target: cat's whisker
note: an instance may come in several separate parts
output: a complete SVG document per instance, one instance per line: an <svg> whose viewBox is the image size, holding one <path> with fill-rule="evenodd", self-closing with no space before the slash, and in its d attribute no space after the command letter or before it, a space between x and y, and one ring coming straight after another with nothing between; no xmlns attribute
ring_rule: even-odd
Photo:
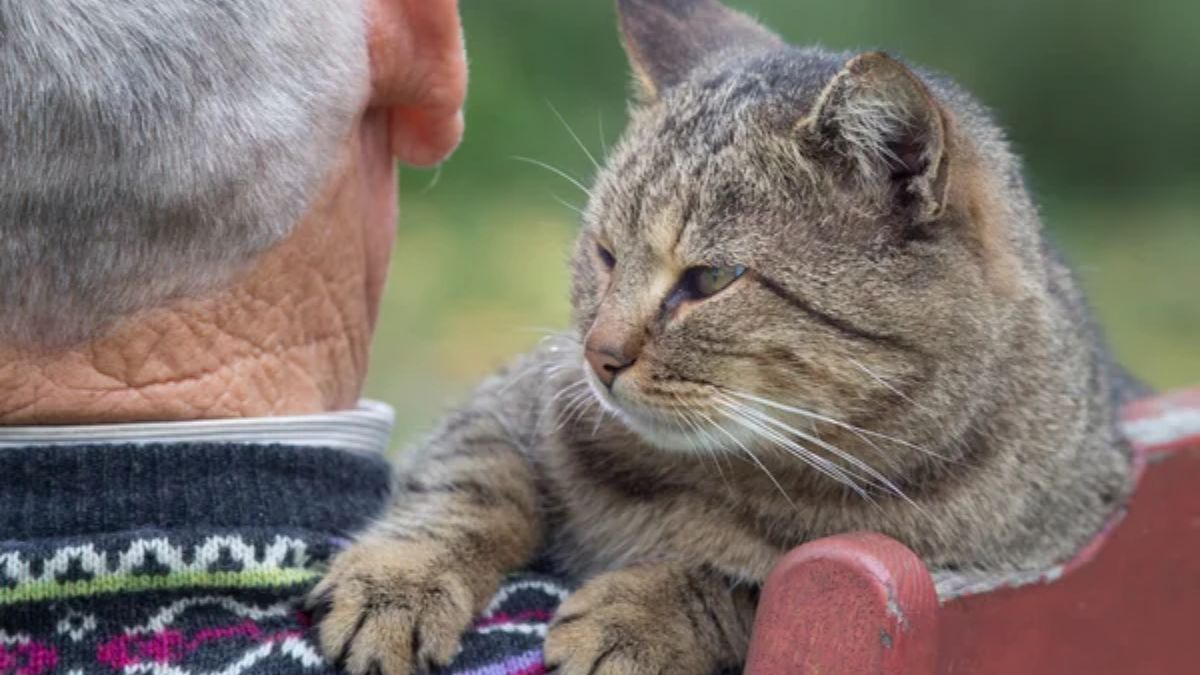
<svg viewBox="0 0 1200 675"><path fill-rule="evenodd" d="M566 353L561 360L556 361L552 361L543 367L542 371L547 378L552 378L565 371L573 372L579 376L577 379L584 379L582 365L578 354L574 353Z"/></svg>
<svg viewBox="0 0 1200 675"><path fill-rule="evenodd" d="M931 422L945 433L947 427L937 414L925 405L918 403L866 366L851 357L846 357L848 361L875 381L898 397L912 405L914 409L925 414ZM955 434L947 433L946 435L952 437L951 446L947 449L959 455L958 457L948 457L940 455L932 455L938 458L951 462L960 462L964 453L962 440ZM872 447L879 448L872 443ZM885 455L881 450L881 455Z"/></svg>
<svg viewBox="0 0 1200 675"><path fill-rule="evenodd" d="M671 394L676 406L673 411L677 416L687 423L689 428L696 437L699 437L698 427L692 422L688 416L688 412L690 408L684 399L677 393Z"/></svg>
<svg viewBox="0 0 1200 675"><path fill-rule="evenodd" d="M557 413L557 423L555 427L555 433L559 433L564 429L570 426L571 419L573 412L572 404L569 404Z"/></svg>
<svg viewBox="0 0 1200 675"><path fill-rule="evenodd" d="M551 406L558 402L560 398L567 394L567 392L572 391L578 388L587 386L587 381L582 377L577 380L570 382L556 391L547 402L547 406Z"/></svg>
<svg viewBox="0 0 1200 675"><path fill-rule="evenodd" d="M681 414L677 410L672 412L669 416L671 422L676 428L681 436L691 441L690 434L688 430L684 426ZM691 449L695 449L694 444L692 442L693 448Z"/></svg>
<svg viewBox="0 0 1200 675"><path fill-rule="evenodd" d="M856 429L852 428L847 430L853 435L873 450L888 467L894 470L898 467L893 455L895 454L886 450L869 437ZM815 420L805 418L805 421L812 435L819 435Z"/></svg>
<svg viewBox="0 0 1200 675"><path fill-rule="evenodd" d="M573 411L576 406L581 404L591 394L586 387L583 387L566 399L561 411L569 420L569 413Z"/></svg>
<svg viewBox="0 0 1200 675"><path fill-rule="evenodd" d="M744 452L759 469L765 474L780 493L793 509L800 511L799 507L771 472L745 444L721 425L717 423L709 416L703 412L697 410L696 413L713 427L719 431L733 442L735 446Z"/></svg>
<svg viewBox="0 0 1200 675"><path fill-rule="evenodd" d="M845 356L846 360L873 380L903 400L909 403L915 407L920 407L912 399L872 370L864 364L850 356Z"/></svg>
<svg viewBox="0 0 1200 675"><path fill-rule="evenodd" d="M598 412L598 416L603 416L603 408L593 394L589 390L589 396L579 410L576 416L576 423L582 422L585 414L594 409Z"/></svg>
<svg viewBox="0 0 1200 675"><path fill-rule="evenodd" d="M787 438L750 418L735 409L726 407L722 412L731 420L760 437L772 443L832 480L849 488L865 500L873 502L870 496L849 474L826 459L818 456Z"/></svg>
<svg viewBox="0 0 1200 675"><path fill-rule="evenodd" d="M795 428L765 412L744 404L739 403L727 397L720 397L728 405L736 406L740 410L751 416L784 432L794 435L807 442L812 443L861 470L880 485L892 490L898 494L902 494L885 477L863 461L851 455L813 434L808 433Z"/></svg>
<svg viewBox="0 0 1200 675"><path fill-rule="evenodd" d="M707 446L712 450L715 458L716 449L722 446L699 422L698 418L694 414L694 408L688 405L677 393L674 397L681 408L681 413L689 422L698 435L703 436L706 441L711 445Z"/></svg>
<svg viewBox="0 0 1200 675"><path fill-rule="evenodd" d="M540 370L547 380L547 383L552 383L559 380L561 374L566 373L570 375L569 382L575 384L586 380L583 370L579 366L573 359L564 359L562 360L548 360Z"/></svg>
<svg viewBox="0 0 1200 675"><path fill-rule="evenodd" d="M582 217L586 215L584 209L560 197L553 192L549 192L551 198L561 205Z"/></svg>
<svg viewBox="0 0 1200 675"><path fill-rule="evenodd" d="M499 388L499 393L506 394L515 386L526 379L532 374L537 373L548 379L553 378L563 371L580 368L578 353L578 341L568 335L547 328L535 327L524 327L523 331L546 333L538 343L543 346L549 345L549 350L557 360L549 359L545 362L532 362L511 374L506 382ZM581 377L577 380L572 381L571 385L577 385L586 381Z"/></svg>
<svg viewBox="0 0 1200 675"><path fill-rule="evenodd" d="M588 408L589 404L594 404L595 400L590 388L585 386L582 391L571 397L562 409L562 413L563 417L556 429L560 431L568 426L575 424Z"/></svg>
<svg viewBox="0 0 1200 675"><path fill-rule="evenodd" d="M547 378L551 378L555 376L559 373L571 367L569 364L561 363L563 364L552 364L542 368L542 372Z"/></svg>
<svg viewBox="0 0 1200 675"><path fill-rule="evenodd" d="M943 461L952 462L956 460L923 447L895 437L861 428L831 417L793 406L786 405L763 397L727 388L724 393L772 408L829 424L855 434L868 436L888 441L925 454Z"/></svg>
<svg viewBox="0 0 1200 675"><path fill-rule="evenodd" d="M713 464L717 471L719 476L732 496L732 489L726 478L714 451L707 443L706 439L700 439L696 446ZM685 414L681 413L681 417L694 434L699 438L700 434L697 424L693 421Z"/></svg>
<svg viewBox="0 0 1200 675"><path fill-rule="evenodd" d="M549 108L562 124L567 131L597 170L601 170L601 165L596 159L587 147L566 120L564 116L557 110L553 104L547 101Z"/></svg>
<svg viewBox="0 0 1200 675"><path fill-rule="evenodd" d="M515 386L526 379L532 374L536 373L542 369L535 366L533 367L527 367L523 369L518 373L512 376L500 387L499 392L501 395L506 394Z"/></svg>
<svg viewBox="0 0 1200 675"><path fill-rule="evenodd" d="M754 417L783 431L794 435L831 453L843 461L859 469L868 477L868 482L888 491L912 505L917 506L895 483L884 476L876 469L860 459L814 435L808 434L789 425L760 410L755 409L749 406L744 406L744 411Z"/></svg>
<svg viewBox="0 0 1200 675"><path fill-rule="evenodd" d="M722 467L723 462L729 462L728 458L722 450L722 444L704 428L699 419L695 418L693 421L699 433L703 434L710 444L709 449L709 453L713 458L720 476L722 480L726 485L731 497L735 497L735 492L728 480Z"/></svg>
<svg viewBox="0 0 1200 675"><path fill-rule="evenodd" d="M672 419L676 424L680 431L681 435L688 437L692 441L693 449L704 449L703 441L699 439L699 434L696 430L696 426L691 422L687 416L688 406L679 394L671 393L672 397L675 401L676 407L672 409Z"/></svg>
<svg viewBox="0 0 1200 675"><path fill-rule="evenodd" d="M936 416L925 406L918 403L867 366L852 357L847 356L846 360L873 380L904 401L910 404L913 408L922 412L930 416L930 418L936 420Z"/></svg>
<svg viewBox="0 0 1200 675"><path fill-rule="evenodd" d="M828 470L827 475L841 482L845 482L843 478L851 481L858 480L870 481L855 473L851 469L839 466L830 460L817 454L807 447L803 446L774 427L777 420L769 419L760 412L747 406L729 402L719 404L740 415L744 421L753 425L757 432L771 440L782 445L794 454L802 455L806 461L815 462L818 466L814 468ZM793 431L789 429L784 431Z"/></svg>
<svg viewBox="0 0 1200 675"><path fill-rule="evenodd" d="M591 432L591 438L595 439L606 417L609 413L606 407L600 404L598 413Z"/></svg>
<svg viewBox="0 0 1200 675"><path fill-rule="evenodd" d="M889 459L890 454L871 439L871 435L881 440L895 443L903 447L910 448L937 460L954 462L954 459L917 445L888 435L843 422L837 419L792 406L787 406L749 394L730 392L735 395L750 396L750 400L785 412L789 412L819 422L827 423L850 432L860 440L867 444L890 466L895 466L895 462Z"/></svg>
<svg viewBox="0 0 1200 675"><path fill-rule="evenodd" d="M546 377L552 377L569 365L568 363L546 363L532 362L525 365L515 372L510 374L507 380L499 389L499 393L504 394L508 393L512 388L527 378L532 374L539 373ZM549 338L544 338L542 342L545 343Z"/></svg>
<svg viewBox="0 0 1200 675"><path fill-rule="evenodd" d="M552 411L555 428L556 433L560 431L567 426L570 410L569 406L555 406L552 404L548 404L547 409Z"/></svg>
<svg viewBox="0 0 1200 675"><path fill-rule="evenodd" d="M703 436L699 446L712 461L731 498L736 495L721 466L720 458L716 449L720 446L716 441L689 412L689 408L677 393L674 397L681 407L679 411L681 417L698 436Z"/></svg>
<svg viewBox="0 0 1200 675"><path fill-rule="evenodd" d="M567 426L572 426L581 422L584 416L595 403L593 399L589 398L585 398L576 408L567 422L566 421Z"/></svg>
<svg viewBox="0 0 1200 675"><path fill-rule="evenodd" d="M570 174L547 163L539 160L523 156L512 156L512 159L534 165L544 169L566 180L586 194L590 198L592 193L581 181Z"/></svg>

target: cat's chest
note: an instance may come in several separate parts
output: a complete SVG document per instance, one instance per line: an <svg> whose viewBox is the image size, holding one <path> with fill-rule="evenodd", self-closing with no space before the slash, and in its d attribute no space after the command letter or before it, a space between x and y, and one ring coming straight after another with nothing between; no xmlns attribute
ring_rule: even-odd
<svg viewBox="0 0 1200 675"><path fill-rule="evenodd" d="M805 513L780 495L766 496L755 480L742 481L739 468L680 456L662 456L641 448L590 442L560 445L546 466L557 515L552 526L560 531L550 533L563 560L570 569L584 576L646 560L677 559L715 566L745 579L761 580L781 553L811 538L811 528Z"/></svg>

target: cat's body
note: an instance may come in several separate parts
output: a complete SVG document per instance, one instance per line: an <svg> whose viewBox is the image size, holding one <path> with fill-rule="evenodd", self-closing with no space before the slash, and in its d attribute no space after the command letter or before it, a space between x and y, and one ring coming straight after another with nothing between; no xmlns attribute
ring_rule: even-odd
<svg viewBox="0 0 1200 675"><path fill-rule="evenodd" d="M880 531L906 543L934 569L995 574L1043 568L1067 558L1099 528L1127 492L1129 455L1117 432L1114 389L1128 384L1113 368L1072 277L1042 238L1040 221L1001 133L970 97L939 77L915 74L887 57L790 48L756 25L708 0L620 1L625 40L647 98L595 184L574 259L575 332L552 339L491 380L409 461L393 512L344 555L314 596L323 608L322 639L350 671L401 673L451 658L457 636L503 574L541 553L585 583L562 607L547 639L546 659L563 674L705 673L743 658L757 585L785 550L820 536L854 530Z"/></svg>

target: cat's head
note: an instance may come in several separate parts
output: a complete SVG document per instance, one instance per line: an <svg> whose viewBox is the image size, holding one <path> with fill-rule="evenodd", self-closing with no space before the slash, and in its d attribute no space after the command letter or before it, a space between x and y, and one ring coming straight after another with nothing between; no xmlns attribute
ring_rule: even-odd
<svg viewBox="0 0 1200 675"><path fill-rule="evenodd" d="M725 446L750 439L762 442L822 425L832 434L847 430L828 420L894 431L904 418L961 404L973 367L989 360L986 346L1014 294L1014 255L1005 237L1004 190L1012 167L993 129L962 118L963 101L951 105L952 89L938 88L896 60L880 53L844 54L789 47L762 26L712 0L618 0L621 27L640 97L625 135L595 182L574 256L572 297L577 328L585 343L588 376L597 394L631 429L659 447L678 449Z"/></svg>

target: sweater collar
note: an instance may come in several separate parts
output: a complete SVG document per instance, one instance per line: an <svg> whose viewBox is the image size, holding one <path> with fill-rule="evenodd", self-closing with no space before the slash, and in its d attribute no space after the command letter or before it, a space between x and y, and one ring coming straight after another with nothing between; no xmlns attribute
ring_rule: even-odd
<svg viewBox="0 0 1200 675"><path fill-rule="evenodd" d="M352 411L327 415L233 421L0 429L0 542L58 538L78 538L148 529L170 533L203 530L307 531L342 537L361 528L381 511L391 490L391 469L383 453L391 423L391 409L369 402Z"/></svg>
<svg viewBox="0 0 1200 675"><path fill-rule="evenodd" d="M245 445L279 444L297 447L321 447L363 454L381 454L387 451L395 415L390 405L364 399L354 410L309 415L168 422L65 426L0 427L0 451L33 446L52 447L86 445L138 445L203 443Z"/></svg>

